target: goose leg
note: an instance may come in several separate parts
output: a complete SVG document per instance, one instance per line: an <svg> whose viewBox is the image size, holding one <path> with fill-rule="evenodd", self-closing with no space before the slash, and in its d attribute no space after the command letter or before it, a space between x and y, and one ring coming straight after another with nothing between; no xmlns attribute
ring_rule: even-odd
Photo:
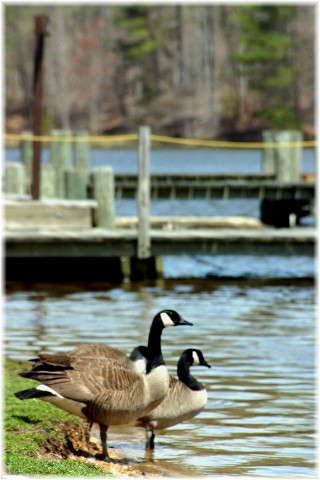
<svg viewBox="0 0 320 480"><path fill-rule="evenodd" d="M154 450L155 445L154 443L155 435L153 431L151 430L147 430L146 433L146 450Z"/></svg>
<svg viewBox="0 0 320 480"><path fill-rule="evenodd" d="M101 459L105 460L106 461L112 462L112 459L109 457L107 447L107 436L108 426L103 425L99 425L100 429L100 437L102 446L102 450Z"/></svg>

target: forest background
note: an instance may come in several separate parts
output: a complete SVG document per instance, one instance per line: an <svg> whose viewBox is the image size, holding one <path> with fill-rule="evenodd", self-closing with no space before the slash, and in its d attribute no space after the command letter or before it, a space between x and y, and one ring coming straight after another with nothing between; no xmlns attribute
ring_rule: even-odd
<svg viewBox="0 0 320 480"><path fill-rule="evenodd" d="M315 93L315 5L305 3L288 5L268 4L176 4L156 5L131 4L61 5L4 5L5 39L5 129L9 134L32 128L32 91L34 43L34 15L48 14L50 35L46 39L43 133L55 129L87 130L90 134L113 134L137 131L138 125L149 125L154 133L189 138L243 140L260 140L262 129L302 129L305 139L314 139Z"/></svg>

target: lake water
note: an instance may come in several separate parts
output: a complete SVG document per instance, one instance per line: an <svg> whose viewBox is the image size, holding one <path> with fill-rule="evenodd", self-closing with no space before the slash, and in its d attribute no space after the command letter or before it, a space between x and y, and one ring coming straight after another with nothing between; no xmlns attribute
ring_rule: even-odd
<svg viewBox="0 0 320 480"><path fill-rule="evenodd" d="M185 173L189 171L201 173L257 173L262 172L263 164L263 154L261 150L257 149L242 149L196 148L176 148L174 149L167 148L163 149L151 149L151 159L150 169L151 173ZM92 148L90 151L90 168L98 167L107 165L112 167L115 173L136 173L138 170L138 158L137 149L98 149ZM302 153L301 168L301 172L315 172L315 148L305 148ZM19 149L6 149L5 154L6 161L19 161L20 157ZM50 151L47 147L42 149L42 162L47 164L50 160ZM72 157L70 161L72 164Z"/></svg>
<svg viewBox="0 0 320 480"><path fill-rule="evenodd" d="M112 429L109 441L120 453L134 461L190 476L244 476L289 477L316 476L316 360L315 261L310 257L194 256L194 257L164 257L164 278L155 282L111 284L8 284L4 301L5 314L4 343L6 356L17 359L29 359L41 351L51 352L68 350L81 343L107 343L129 353L135 345L146 343L152 317L162 308L174 308L195 326L166 329L162 337L163 353L171 374L175 374L177 358L185 348L200 348L212 368L194 367L192 372L208 389L208 402L204 411L195 418L162 432L156 438L156 448L152 459L145 457L143 429ZM258 199L231 201L159 201L151 203L151 213L162 215L259 215ZM228 153L228 160L219 156L217 151L210 151L210 156L199 160L204 151L186 150L175 157L183 171L230 171L261 172L261 161L254 152ZM136 152L123 150L120 156L118 151L98 151L93 166L108 159L120 171L127 171L136 156ZM173 163L164 149L151 170L172 171ZM117 201L117 215L135 215L135 201ZM308 157L304 171L312 171L314 158Z"/></svg>
<svg viewBox="0 0 320 480"><path fill-rule="evenodd" d="M9 358L30 359L40 351L54 352L67 350L81 343L107 343L128 352L136 345L146 343L149 326L155 313L164 308L173 308L194 323L193 327L166 329L162 335L163 353L171 374L175 374L176 362L184 348L200 348L213 368L193 367L193 374L207 387L209 400L205 409L198 417L166 430L157 436L152 465L188 475L230 475L290 477L315 475L316 452L315 447L316 418L315 413L315 291L311 282L260 282L256 280L226 282L208 279L166 279L150 284L94 285L62 285L55 287L36 284L25 291L12 285L6 297L5 349ZM147 465L152 461L145 459L143 429L123 429L110 432L110 442L120 454Z"/></svg>

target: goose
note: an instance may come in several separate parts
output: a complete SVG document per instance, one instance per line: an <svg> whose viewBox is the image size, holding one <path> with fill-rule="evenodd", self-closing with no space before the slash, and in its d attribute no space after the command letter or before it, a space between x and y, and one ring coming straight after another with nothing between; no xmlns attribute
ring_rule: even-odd
<svg viewBox="0 0 320 480"><path fill-rule="evenodd" d="M102 453L101 458L109 462L113 461L108 454L107 441L107 433L109 425L119 425L126 424L146 414L160 403L167 393L169 386L169 374L162 355L161 346L161 336L163 329L167 327L193 324L183 319L175 310L163 310L156 314L151 324L148 340L148 358L146 374L140 374L126 367L103 356L94 358L86 355L73 357L66 354L40 355L35 364L30 371L20 373L22 377L30 378L42 382L35 387L14 393L16 397L22 400L37 398L51 403L57 407L86 419L90 423L98 423L100 430L100 438L102 445Z"/></svg>
<svg viewBox="0 0 320 480"><path fill-rule="evenodd" d="M180 356L177 366L178 380L170 375L170 380L169 389L163 401L154 409L134 422L134 426L146 428L146 450L154 450L155 430L162 430L180 423L197 415L202 411L206 404L207 400L207 392L204 386L190 374L190 366L202 365L211 368L211 367L206 361L201 351L197 349L187 349Z"/></svg>

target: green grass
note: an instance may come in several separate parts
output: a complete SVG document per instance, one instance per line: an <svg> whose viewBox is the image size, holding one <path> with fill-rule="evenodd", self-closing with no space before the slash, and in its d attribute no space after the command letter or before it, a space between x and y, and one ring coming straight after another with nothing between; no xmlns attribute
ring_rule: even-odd
<svg viewBox="0 0 320 480"><path fill-rule="evenodd" d="M43 460L35 458L29 458L23 455L11 455L6 465L7 471L13 474L34 475L62 475L76 477L81 476L90 477L105 476L108 475L104 473L94 465L91 466L81 461L69 460L58 461L48 460Z"/></svg>
<svg viewBox="0 0 320 480"><path fill-rule="evenodd" d="M65 442L64 434L61 428L61 422L79 422L80 420L45 402L36 399L21 401L14 396L14 392L36 386L35 382L18 376L19 372L27 369L29 365L7 359L4 363L4 385L5 389L4 414L4 439L5 460L4 464L7 472L12 474L29 475L42 475L93 476L108 475L95 465L91 465L80 460L56 459L46 458L44 446L48 443L61 443Z"/></svg>

